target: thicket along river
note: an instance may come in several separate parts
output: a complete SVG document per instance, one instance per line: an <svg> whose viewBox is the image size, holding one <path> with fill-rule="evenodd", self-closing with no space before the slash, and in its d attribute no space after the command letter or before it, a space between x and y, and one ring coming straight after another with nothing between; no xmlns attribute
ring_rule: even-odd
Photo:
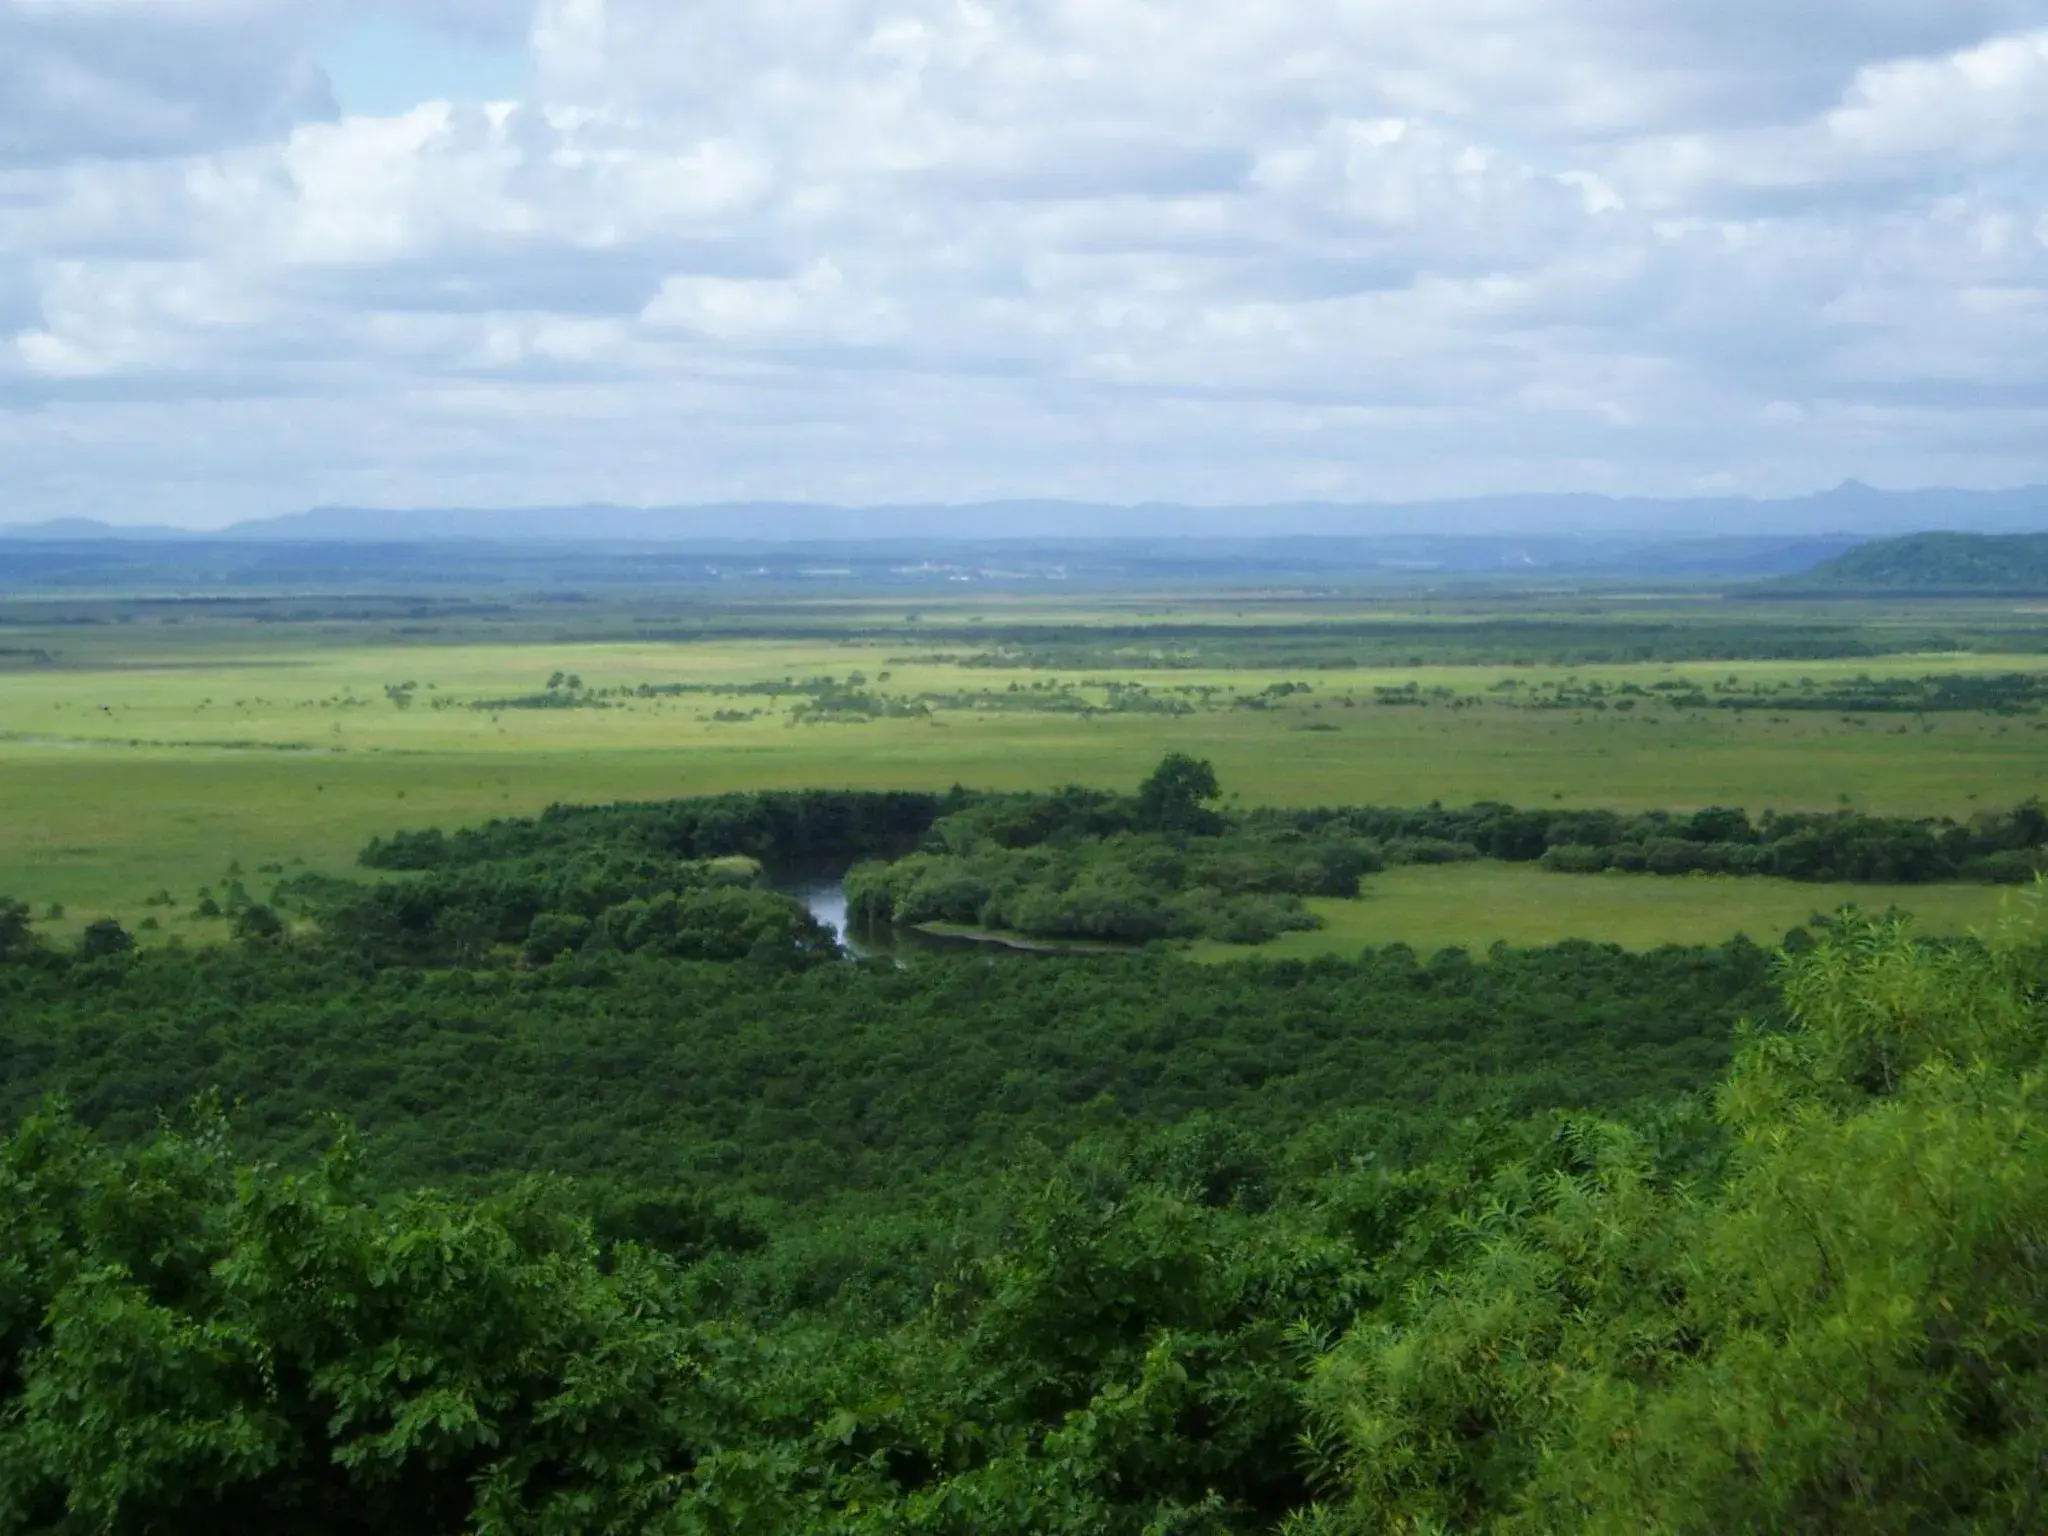
<svg viewBox="0 0 2048 1536"><path fill-rule="evenodd" d="M854 929L849 923L844 871L786 871L769 876L769 886L800 901L854 958L892 957L900 961L905 952L980 950L986 952L1037 955L1066 952L1125 953L1127 949L1109 945L1064 946L1056 941L1038 942L997 934L937 933L915 927Z"/></svg>

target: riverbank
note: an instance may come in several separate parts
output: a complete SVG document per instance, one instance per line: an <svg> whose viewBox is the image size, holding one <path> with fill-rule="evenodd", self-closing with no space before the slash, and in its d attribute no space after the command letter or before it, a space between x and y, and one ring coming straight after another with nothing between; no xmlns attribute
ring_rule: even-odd
<svg viewBox="0 0 2048 1536"><path fill-rule="evenodd" d="M1007 930L981 928L969 925L935 922L914 925L906 931L921 934L930 938L1000 947L1022 952L1046 954L1131 954L1137 952L1137 946L1106 941L1081 939L1042 939Z"/></svg>

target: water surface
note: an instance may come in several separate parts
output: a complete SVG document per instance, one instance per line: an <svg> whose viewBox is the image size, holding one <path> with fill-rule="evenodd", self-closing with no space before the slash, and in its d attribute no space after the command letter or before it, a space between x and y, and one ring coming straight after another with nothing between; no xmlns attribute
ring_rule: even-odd
<svg viewBox="0 0 2048 1536"><path fill-rule="evenodd" d="M854 928L849 922L843 871L784 871L770 876L769 886L797 900L856 958L887 957L901 963L905 953L946 951L1043 955L1072 952L1126 953L1130 947L1104 944L1064 946L1058 942L1040 943L991 934L929 931L921 928Z"/></svg>

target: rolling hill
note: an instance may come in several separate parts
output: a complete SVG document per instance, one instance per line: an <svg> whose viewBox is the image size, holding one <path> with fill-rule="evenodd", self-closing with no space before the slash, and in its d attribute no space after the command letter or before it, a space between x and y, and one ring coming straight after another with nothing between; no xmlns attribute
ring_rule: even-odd
<svg viewBox="0 0 2048 1536"><path fill-rule="evenodd" d="M1998 535L1938 532L1917 534L1869 543L1842 553L1801 575L1786 579L1790 585L1813 590L1949 593L2048 593L2048 533Z"/></svg>

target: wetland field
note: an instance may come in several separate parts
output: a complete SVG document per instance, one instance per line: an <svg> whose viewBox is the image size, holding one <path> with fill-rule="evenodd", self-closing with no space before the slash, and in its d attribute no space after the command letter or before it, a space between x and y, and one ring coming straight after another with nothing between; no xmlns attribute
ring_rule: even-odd
<svg viewBox="0 0 2048 1536"><path fill-rule="evenodd" d="M660 595L587 601L468 599L14 600L0 606L0 888L32 903L54 933L111 915L150 942L206 942L215 926L191 915L201 892L232 875L346 871L372 835L589 803L791 788L1046 790L1069 782L1128 788L1168 751L1209 759L1235 807L1495 802L1550 808L1859 812L1963 819L2038 795L2048 779L2048 615L2020 600L1781 603L1697 595L1499 593L1387 597L1211 592L1127 600L951 594L829 599L793 592L725 602ZM1323 928L1275 942L1288 955L1400 940L1427 948L1581 936L1635 945L1778 932L1849 893L1767 879L1655 881L1571 879L1489 865L1386 871L1355 901L1322 903ZM1937 931L1959 931L1995 917L2001 896L1984 885L1861 889L1865 904L1908 906Z"/></svg>

